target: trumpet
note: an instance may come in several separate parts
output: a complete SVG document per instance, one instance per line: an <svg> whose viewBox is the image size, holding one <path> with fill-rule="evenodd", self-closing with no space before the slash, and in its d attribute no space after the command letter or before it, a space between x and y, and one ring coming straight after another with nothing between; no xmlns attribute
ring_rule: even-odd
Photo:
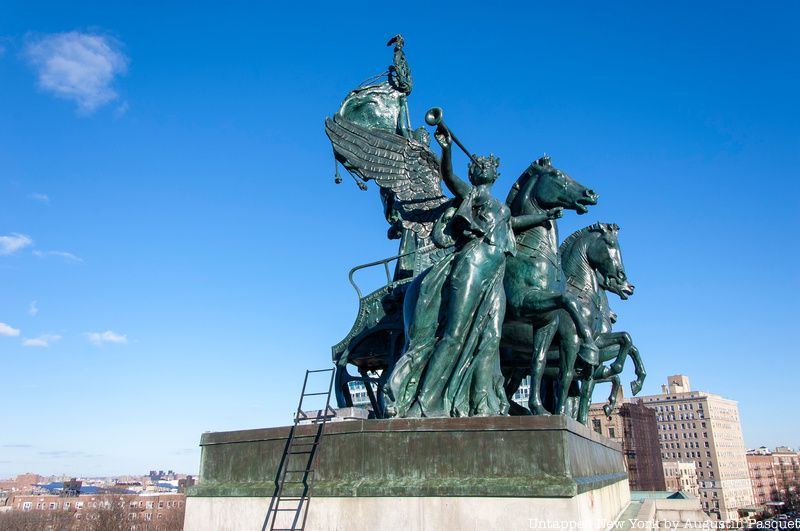
<svg viewBox="0 0 800 531"><path fill-rule="evenodd" d="M450 136L455 144L467 155L474 164L479 164L475 156L468 151L458 138L454 135L449 127L445 123L443 119L443 110L439 107L433 107L428 110L425 115L425 121L428 125L437 127L437 130L441 130Z"/></svg>

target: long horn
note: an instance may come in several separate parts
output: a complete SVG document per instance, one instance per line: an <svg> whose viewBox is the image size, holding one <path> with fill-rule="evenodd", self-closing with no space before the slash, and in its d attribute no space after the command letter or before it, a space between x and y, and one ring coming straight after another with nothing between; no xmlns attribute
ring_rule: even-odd
<svg viewBox="0 0 800 531"><path fill-rule="evenodd" d="M439 107L433 107L426 112L425 121L428 125L435 126L445 132L447 132L452 139L458 146L470 159L475 164L480 164L476 157L469 152L457 137L453 134L451 129L446 125L443 119L443 110Z"/></svg>

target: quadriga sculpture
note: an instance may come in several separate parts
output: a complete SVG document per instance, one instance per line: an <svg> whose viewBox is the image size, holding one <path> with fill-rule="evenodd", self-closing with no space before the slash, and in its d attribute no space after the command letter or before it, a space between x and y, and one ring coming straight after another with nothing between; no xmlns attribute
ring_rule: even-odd
<svg viewBox="0 0 800 531"><path fill-rule="evenodd" d="M645 374L636 351L626 334L612 335L609 324L599 328L584 303L595 299L584 290L599 286L597 300L605 300L604 289L626 293L626 279L609 273L594 285L572 286L562 270L556 221L565 209L583 213L598 200L596 194L553 166L548 156L535 161L517 180L504 205L491 196L490 187L497 175L497 159L472 156L444 124L440 108L430 109L425 121L437 126L436 137L443 150L441 163L429 147L429 135L422 127L412 133L407 104L412 79L403 51L402 37L394 37L395 55L387 82L351 92L325 127L337 159L364 190L366 181L373 180L379 185L390 238L401 237L399 255L352 269L350 278L359 295L359 314L349 335L332 349L337 370L336 393L340 406L352 405L348 385L353 378L365 382L375 416L447 416L504 414L508 407L506 392L518 386L520 374L533 373L530 411L535 414L566 413L583 417L575 403L590 400L593 383L609 380L616 385L627 352L637 364L636 392ZM352 279L356 269L385 266L388 284L364 296ZM454 177L451 160L451 143L455 143L470 157L469 183ZM512 354L503 358L505 381L500 369L499 345ZM362 377L350 376L346 367L356 365ZM455 198L446 197L441 187L442 178ZM397 261L394 277L389 274L389 263ZM615 359L609 367L601 363Z"/></svg>

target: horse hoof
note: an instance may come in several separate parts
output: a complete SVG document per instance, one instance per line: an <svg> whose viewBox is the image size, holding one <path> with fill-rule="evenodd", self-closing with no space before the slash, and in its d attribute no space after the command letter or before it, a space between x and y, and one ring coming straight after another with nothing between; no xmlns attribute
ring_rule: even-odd
<svg viewBox="0 0 800 531"><path fill-rule="evenodd" d="M533 415L540 416L551 416L551 413L544 408L543 406L539 405L537 406L530 406L530 410Z"/></svg>
<svg viewBox="0 0 800 531"><path fill-rule="evenodd" d="M631 385L632 395L636 395L641 391L642 387L642 383L641 383L637 381L633 381L632 383L631 381Z"/></svg>

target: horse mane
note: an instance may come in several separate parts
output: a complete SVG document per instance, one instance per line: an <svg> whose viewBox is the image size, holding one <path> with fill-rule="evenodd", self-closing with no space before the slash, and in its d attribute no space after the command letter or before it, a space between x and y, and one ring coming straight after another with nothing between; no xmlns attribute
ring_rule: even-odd
<svg viewBox="0 0 800 531"><path fill-rule="evenodd" d="M520 200L525 199L519 197L519 191L529 183L530 179L538 179L540 172L541 174L542 167L551 165L549 157L546 155L541 158L531 163L522 173L511 188L505 202L512 212L512 214L521 210Z"/></svg>
<svg viewBox="0 0 800 531"><path fill-rule="evenodd" d="M562 255L567 251L568 247L572 245L586 234L590 232L601 230L605 228L609 228L609 224L598 222L576 231L566 238L559 246L559 254Z"/></svg>

